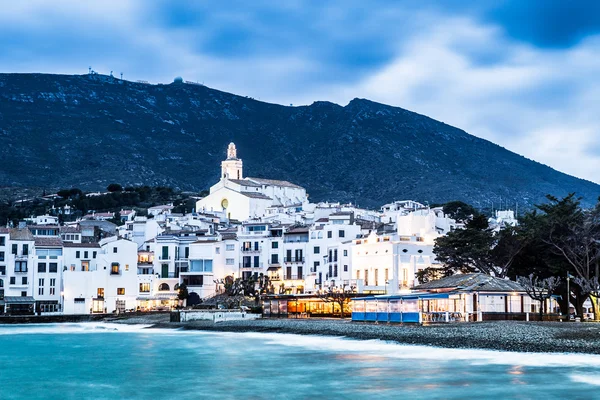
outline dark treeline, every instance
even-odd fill
[[[0,227],[12,223],[14,227],[22,219],[37,215],[49,214],[58,215],[61,221],[73,220],[90,212],[117,212],[124,208],[136,209],[138,215],[144,215],[146,208],[165,203],[172,203],[175,207],[173,212],[188,213],[192,211],[195,206],[195,201],[188,196],[170,187],[160,186],[156,187],[144,186],[122,188],[119,184],[114,183],[107,186],[107,193],[98,194],[94,193],[86,193],[78,188],[61,189],[57,192],[58,198],[50,200],[39,197],[25,201],[14,199],[0,203]],[[64,213],[65,206],[72,207],[69,214]]]
[[[591,296],[595,300],[600,293],[600,200],[594,208],[584,209],[574,193],[561,199],[548,195],[546,203],[537,205],[535,209],[522,215],[517,226],[506,226],[499,230],[490,228],[487,218],[468,206],[454,203],[445,211],[465,223],[465,228],[457,230],[437,239],[434,248],[434,253],[443,267],[426,269],[419,274],[419,280],[424,281],[461,272],[465,273],[476,272],[518,280],[525,286],[533,289],[546,288],[547,294],[560,295],[562,299],[560,303],[562,314],[568,314],[567,287],[569,283],[570,303],[574,306],[578,315],[582,315],[582,304]],[[598,316],[597,301],[592,301],[594,311]]]

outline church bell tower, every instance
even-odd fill
[[[243,167],[242,160],[237,158],[237,152],[235,144],[231,142],[228,147],[227,152],[227,159],[221,162],[221,179],[235,179],[239,180],[243,179],[242,171]]]

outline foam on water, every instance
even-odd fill
[[[583,366],[600,367],[600,355],[572,353],[536,353],[514,352],[478,349],[457,349],[418,345],[408,345],[378,340],[358,340],[339,337],[271,333],[208,333],[204,334],[227,335],[240,335],[250,338],[266,339],[272,345],[307,348],[307,349],[340,353],[358,353],[363,352],[389,358],[429,360],[461,360],[468,361],[475,365],[491,364],[502,365],[515,365],[533,367]]]
[[[22,324],[0,325],[0,335],[49,334],[75,334],[90,333],[113,332],[138,332],[151,326],[152,325],[132,325],[111,323],[95,322],[90,322],[86,323],[67,323],[45,324]],[[148,329],[146,331],[154,331],[156,330]]]
[[[600,375],[596,374],[572,374],[568,377],[574,382],[587,384],[595,386],[600,386]]]

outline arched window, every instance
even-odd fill
[[[162,283],[161,285],[160,283],[158,290],[161,291],[169,291],[170,289],[169,285],[166,283]]]

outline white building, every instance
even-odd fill
[[[63,274],[64,286],[64,314],[78,314],[122,312],[137,308],[136,300],[138,292],[137,265],[137,246],[134,242],[113,236],[103,240],[98,244],[65,244],[65,263],[67,267]]]
[[[210,188],[210,194],[196,203],[196,212],[223,212],[228,218],[243,221],[264,216],[268,214],[267,210],[276,206],[300,208],[309,201],[304,188],[286,181],[257,178],[243,177],[243,167],[242,160],[237,158],[237,152],[234,144],[230,143],[227,152],[227,159],[221,163],[221,180]]]

